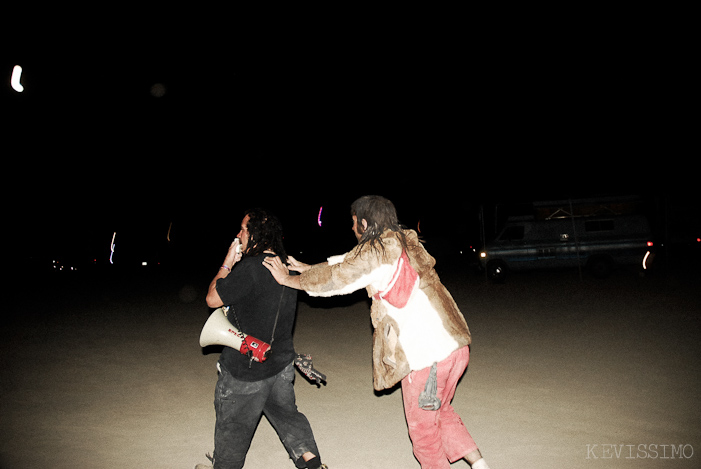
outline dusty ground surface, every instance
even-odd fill
[[[465,313],[474,337],[470,365],[453,402],[493,469],[578,468],[701,468],[700,313],[699,274],[658,274],[640,278],[635,272],[619,272],[605,282],[586,277],[581,283],[576,272],[517,274],[505,285],[487,285],[482,278],[462,273],[445,273],[442,278]],[[210,311],[203,303],[207,277],[159,274],[125,277],[119,275],[45,281],[12,287],[0,338],[0,468],[193,468],[212,448],[214,421],[213,399],[217,354],[204,354],[198,344],[199,332]],[[311,421],[324,461],[333,469],[418,469],[406,430],[399,390],[379,395],[373,392],[371,377],[371,329],[367,299],[361,293],[340,300],[312,300],[301,295],[296,328],[296,349],[313,354],[317,368],[328,375],[328,386],[317,388],[298,375],[296,386],[298,405]],[[269,423],[262,419],[245,467],[256,468],[293,468]],[[462,461],[453,467],[469,467]]]

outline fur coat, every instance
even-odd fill
[[[371,316],[374,329],[373,340],[373,373],[374,387],[377,391],[393,387],[412,370],[420,370],[446,358],[454,351],[471,343],[471,335],[464,317],[450,294],[441,282],[434,269],[435,259],[427,253],[414,230],[405,230],[407,245],[406,256],[402,256],[403,250],[397,233],[387,230],[381,237],[384,248],[366,243],[359,245],[348,253],[330,258],[327,263],[317,264],[300,276],[301,288],[312,296],[324,297],[347,294],[364,287],[372,299]],[[403,307],[393,306],[382,293],[390,290],[396,281],[400,259],[408,257],[410,264],[418,275],[414,286],[409,286],[408,300],[402,302]]]

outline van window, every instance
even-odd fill
[[[614,230],[614,220],[591,220],[585,222],[585,231],[589,232],[612,231]]]
[[[499,239],[503,241],[520,240],[524,239],[524,226],[520,225],[515,225],[513,226],[509,226],[505,228]]]

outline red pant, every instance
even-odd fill
[[[437,396],[441,401],[441,408],[436,411],[428,411],[420,409],[418,403],[419,394],[423,391],[430,372],[430,367],[417,371],[413,371],[402,380],[402,390],[405,413],[410,437],[412,441],[414,454],[424,469],[439,469],[450,468],[450,463],[457,461],[478,448],[462,421],[451,405],[458,381],[465,371],[469,361],[469,347],[466,346],[454,352],[446,359],[437,364]]]

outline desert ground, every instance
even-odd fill
[[[577,271],[516,273],[503,285],[487,284],[483,277],[465,271],[439,272],[464,313],[473,334],[470,365],[452,402],[493,469],[590,468],[701,468],[701,340],[701,284],[698,272],[669,269],[642,276],[634,270],[617,271],[609,279],[579,278]],[[199,333],[211,310],[203,302],[210,273],[146,271],[27,277],[6,286],[6,305],[0,343],[0,468],[192,468],[213,450],[215,365],[219,354],[198,347]],[[298,374],[295,386],[298,405],[311,421],[324,462],[332,469],[418,469],[406,428],[400,390],[376,394],[372,387],[370,306],[364,292],[337,299],[312,299],[301,293],[295,333],[297,351],[312,354],[316,367],[328,376],[328,385],[317,388]],[[247,458],[247,468],[294,468],[280,441],[263,417]],[[469,467],[463,461],[452,467]]]

